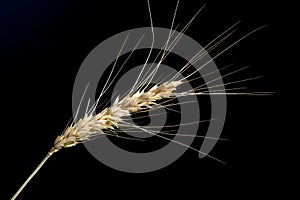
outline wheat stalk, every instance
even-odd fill
[[[64,132],[55,139],[53,147],[49,151],[46,156],[38,166],[27,179],[18,190],[10,200],[14,200],[24,188],[27,184],[38,171],[41,168],[51,155],[56,152],[63,148],[71,147],[88,140],[92,137],[100,135],[105,134],[103,131],[111,129],[118,128],[118,123],[122,121],[122,117],[128,116],[132,113],[140,111],[151,107],[156,101],[174,96],[173,91],[177,89],[175,88],[184,82],[178,81],[172,81],[170,82],[166,82],[160,85],[155,85],[148,90],[147,91],[143,90],[137,92],[132,95],[127,95],[120,101],[118,97],[111,106],[106,108],[98,114],[93,114],[94,112],[90,112],[86,113],[84,117],[78,120],[78,122],[73,124],[66,128]],[[97,101],[94,106],[92,111],[94,111],[97,106]]]

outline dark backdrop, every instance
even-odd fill
[[[250,70],[233,76],[227,81],[260,75],[265,75],[263,79],[244,84],[252,90],[269,91],[276,91],[275,96],[261,97],[236,96],[228,98],[228,115],[222,136],[231,140],[218,143],[210,154],[228,163],[225,165],[208,158],[198,159],[197,153],[189,150],[179,159],[168,167],[151,173],[141,174],[133,174],[116,171],[102,164],[93,158],[82,145],[63,150],[51,158],[20,195],[19,199],[83,199],[126,198],[162,198],[163,196],[187,198],[213,198],[217,197],[238,198],[277,195],[284,193],[283,184],[286,173],[283,169],[286,149],[280,148],[286,133],[279,131],[283,122],[280,116],[281,107],[279,101],[282,87],[279,80],[282,74],[280,64],[281,53],[284,43],[280,37],[283,27],[279,24],[283,15],[278,14],[285,11],[285,5],[278,5],[271,1],[231,1],[207,1],[205,10],[198,16],[186,34],[197,40],[200,44],[204,45],[238,20],[242,20],[236,39],[254,29],[264,25],[268,25],[215,61],[219,67],[233,62],[238,66],[251,65]],[[51,1],[32,1],[11,0],[0,2],[0,49],[1,106],[2,110],[1,129],[1,142],[0,149],[2,160],[0,199],[10,198],[48,151],[57,135],[61,133],[72,114],[71,106],[72,90],[77,71],[87,54],[99,43],[109,37],[122,31],[138,27],[149,26],[149,21],[146,1],[96,1],[92,0],[80,1],[55,0]],[[160,27],[169,27],[176,1],[151,1],[154,25]],[[184,25],[205,2],[201,1],[181,1],[176,22]]]

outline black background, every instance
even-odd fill
[[[228,163],[224,165],[209,158],[198,159],[197,153],[189,150],[179,159],[166,168],[154,172],[142,174],[133,174],[116,171],[100,163],[89,154],[82,145],[61,151],[51,158],[20,195],[19,199],[74,199],[137,198],[152,197],[150,198],[174,197],[189,198],[193,196],[197,198],[207,198],[224,197],[237,198],[280,195],[290,195],[284,188],[287,173],[284,168],[287,152],[281,145],[286,138],[285,133],[280,131],[283,123],[279,98],[282,92],[282,86],[280,82],[282,77],[280,59],[283,55],[280,49],[284,49],[283,32],[285,6],[265,1],[207,1],[205,9],[196,19],[186,34],[204,45],[238,20],[242,20],[238,34],[232,38],[237,39],[255,28],[266,25],[267,27],[256,33],[216,60],[218,66],[234,63],[238,67],[251,64],[250,70],[234,76],[224,81],[231,81],[264,74],[264,79],[254,81],[240,86],[247,86],[254,91],[273,91],[277,93],[273,96],[263,97],[236,96],[228,98],[228,114],[222,136],[231,140],[218,143],[210,154]],[[103,40],[122,31],[134,28],[150,26],[146,1],[129,2],[125,1],[66,1],[16,1],[1,1],[0,15],[1,29],[0,33],[1,63],[1,106],[2,110],[1,129],[1,144],[0,149],[2,161],[0,199],[9,199],[48,151],[57,135],[61,132],[72,115],[71,102],[73,83],[81,63],[90,51]],[[151,1],[154,26],[163,27],[170,27],[172,17],[176,1]],[[201,1],[181,1],[176,22],[184,25],[205,2]]]

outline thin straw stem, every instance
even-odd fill
[[[35,175],[50,157],[53,153],[51,150],[50,152],[48,152],[44,159],[41,162],[32,173],[21,186],[11,199],[11,200],[15,200],[20,193],[28,183]]]

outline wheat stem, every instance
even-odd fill
[[[11,200],[15,200],[18,196],[20,193],[28,183],[36,174],[45,163],[51,156],[54,153],[51,149],[51,151],[47,153],[47,154],[44,158],[36,168],[26,180],[21,186],[18,190],[13,196],[11,199]]]

